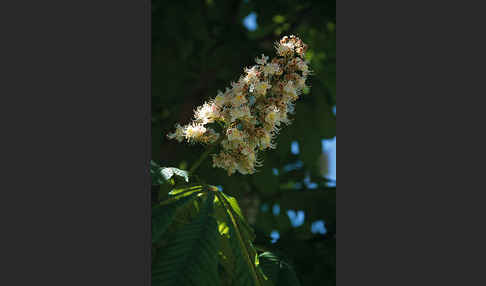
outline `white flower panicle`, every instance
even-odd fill
[[[262,54],[261,57],[254,59],[257,65],[244,69],[245,74],[236,82],[231,82],[231,88],[226,88],[225,92],[219,91],[214,99],[207,102],[195,110],[195,120],[186,126],[176,124],[174,132],[167,135],[171,139],[181,142],[185,140],[190,143],[197,143],[220,146],[219,153],[212,155],[213,166],[225,169],[229,176],[237,171],[242,174],[253,174],[262,163],[257,159],[259,151],[276,148],[274,141],[282,124],[291,124],[288,114],[294,113],[294,103],[299,97],[303,89],[307,87],[306,80],[311,72],[304,58],[307,47],[297,36],[286,36],[274,45],[278,55],[269,62],[269,57]],[[217,131],[206,125],[211,124],[219,127]]]

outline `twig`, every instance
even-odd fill
[[[189,174],[193,174],[197,169],[200,165],[215,148],[216,146],[220,144],[220,143],[224,138],[224,136],[222,136],[212,145],[208,146],[208,147],[206,150],[200,157],[193,165],[189,170]]]

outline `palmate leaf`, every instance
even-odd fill
[[[151,161],[150,164],[150,172],[152,181],[152,185],[161,185],[165,183],[171,183],[172,185],[171,179],[175,176],[177,176],[183,179],[186,183],[189,182],[189,175],[187,171],[181,170],[177,168],[171,167],[162,167],[153,161]]]
[[[255,234],[253,230],[250,226],[246,221],[241,210],[237,201],[235,198],[225,194],[221,191],[221,196],[223,196],[228,205],[225,208],[228,213],[232,211],[235,215],[236,213],[235,220],[235,221],[238,227],[239,226],[240,231],[245,241],[253,241],[255,238]],[[231,223],[231,221],[228,222]]]
[[[235,227],[233,226],[232,221],[227,212],[230,211],[227,207],[233,207],[230,205],[225,205],[225,203],[220,200],[220,196],[230,197],[221,193],[219,193],[215,202],[215,213],[219,226],[221,244],[220,263],[224,270],[223,275],[225,279],[225,285],[231,285],[252,286],[256,285],[253,277],[252,276],[252,267],[249,265],[248,260],[245,256],[245,251],[239,241],[238,238]],[[236,221],[240,219],[235,216]],[[235,201],[231,205],[235,205]],[[247,235],[242,235],[242,237]]]
[[[177,210],[183,207],[188,203],[195,198],[195,194],[190,196],[184,197],[169,204],[165,205],[160,205],[152,208],[152,243],[153,243],[159,240],[172,222],[177,212]]]
[[[171,167],[162,167],[160,171],[160,172],[165,180],[169,180],[170,179],[175,175],[176,175],[183,178],[187,182],[189,182],[189,176],[187,171],[181,170],[177,168]]]
[[[217,196],[225,210],[226,214],[227,225],[229,226],[229,244],[231,247],[232,251],[231,255],[226,255],[226,257],[232,257],[231,265],[224,268],[228,269],[232,269],[231,276],[231,285],[254,286],[273,285],[264,274],[262,270],[259,268],[259,264],[257,252],[252,243],[254,236],[253,230],[250,228],[244,220],[239,207],[235,199],[220,192]]]
[[[204,187],[201,185],[197,185],[193,186],[189,186],[182,188],[177,188],[172,190],[167,194],[173,198],[174,196],[178,198],[192,194],[199,191],[202,191]]]
[[[189,186],[185,185],[187,186],[172,189],[170,192],[162,194],[165,196],[168,196],[168,199],[160,203],[159,202],[160,206],[162,206],[170,204],[184,197],[188,196],[205,191],[205,190],[204,186],[200,185]]]
[[[153,208],[152,221],[152,242],[156,247],[152,269],[152,285],[178,286],[193,285],[216,285],[267,286],[274,285],[260,266],[257,251],[252,243],[255,238],[253,230],[246,222],[236,199],[219,191],[213,186],[190,186],[173,190],[168,199]]]
[[[264,272],[273,282],[275,286],[299,286],[300,284],[295,272],[291,266],[286,262],[279,257],[274,254],[270,252],[265,252],[259,255],[259,259]]]
[[[232,226],[230,226],[230,233],[231,237],[230,240],[230,244],[232,248],[234,257],[234,271],[232,274],[232,281],[231,285],[252,286],[257,285],[254,280],[251,274],[253,272],[257,273],[247,262],[248,257],[246,251],[239,243],[237,236],[236,229]]]
[[[170,241],[165,249],[160,250],[161,254],[156,260],[152,267],[152,285],[177,286],[186,286],[190,285],[207,286],[215,286],[219,285],[218,265],[219,238],[218,227],[216,221],[212,215],[213,211],[214,193],[209,192],[203,205],[194,220],[180,229],[172,241]]]

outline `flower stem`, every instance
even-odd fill
[[[200,157],[192,166],[189,170],[189,174],[193,174],[204,160],[208,157],[209,153],[211,153],[218,144],[222,141],[224,137],[222,135],[215,143],[209,146],[208,147],[206,150]]]

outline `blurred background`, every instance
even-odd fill
[[[254,59],[263,53],[271,58],[274,56],[273,44],[283,36],[294,34],[310,46],[306,56],[314,73],[307,82],[311,88],[305,92],[297,102],[292,125],[284,127],[277,138],[277,149],[261,153],[264,164],[257,174],[249,176],[235,175],[228,177],[224,170],[212,168],[210,159],[203,163],[197,172],[199,177],[208,183],[217,186],[238,199],[244,213],[257,234],[255,245],[261,249],[267,249],[284,256],[295,269],[302,285],[335,285],[336,254],[336,0],[299,1],[281,0],[266,1],[244,0],[188,0],[170,1],[152,0],[152,159],[161,165],[188,169],[199,157],[203,150],[202,146],[182,144],[167,140],[165,135],[173,130],[175,123],[187,124],[191,119],[194,109],[239,78],[244,68],[254,64]]]

